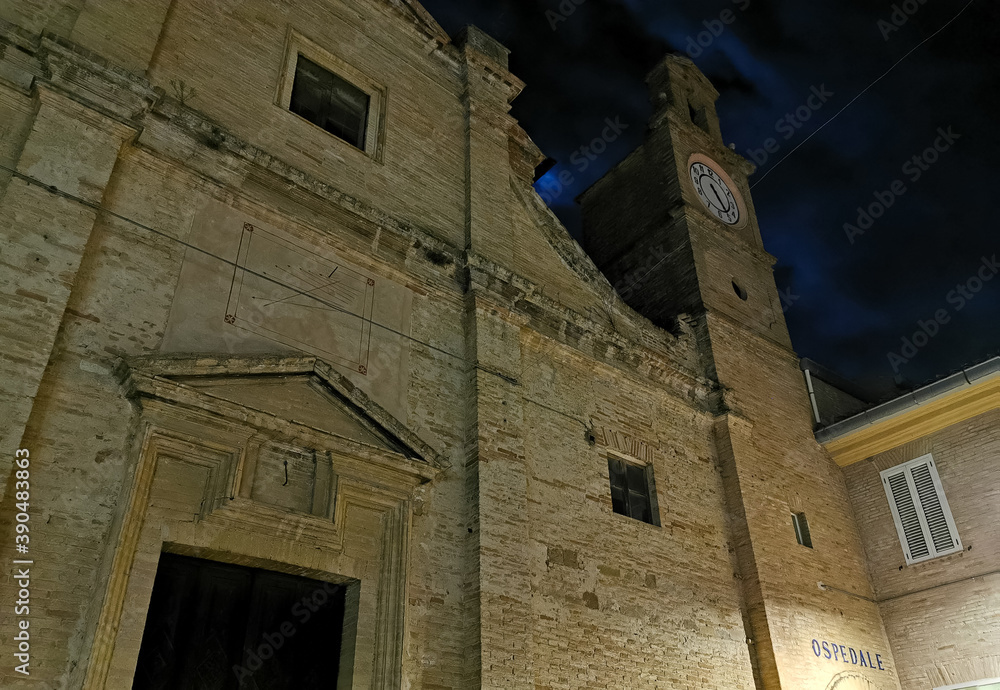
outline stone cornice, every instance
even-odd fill
[[[692,402],[700,409],[711,409],[716,386],[697,372],[698,356],[693,329],[682,321],[682,334],[677,337],[650,324],[646,327],[629,323],[627,316],[621,315],[620,327],[631,326],[631,332],[627,335],[588,318],[545,296],[544,288],[480,256],[471,253],[467,256],[469,275],[469,291],[500,307],[541,336],[555,341],[577,352],[582,357],[596,360],[641,379],[645,383],[663,387]]]
[[[604,277],[532,192],[518,188],[516,196],[538,220],[534,227],[579,279],[582,289],[591,289],[609,306],[606,310],[613,329],[543,296],[544,288],[510,271],[465,254],[427,230],[358,199],[233,135],[219,124],[168,96],[146,81],[59,37],[41,36],[34,57],[38,62],[35,80],[138,131],[134,144],[239,194],[232,184],[252,170],[261,170],[287,186],[287,192],[298,190],[372,223],[383,233],[392,233],[413,249],[423,249],[427,263],[450,263],[456,273],[456,289],[461,289],[457,275],[467,268],[469,275],[483,276],[478,286],[496,294],[514,311],[523,311],[528,322],[542,334],[617,368],[634,371],[643,378],[661,384],[683,380],[690,397],[700,399],[710,394],[712,384],[698,375],[694,334],[683,330],[679,338],[659,328],[625,306]],[[209,155],[190,156],[190,148],[199,148]]]

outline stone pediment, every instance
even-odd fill
[[[119,376],[133,395],[159,399],[272,428],[294,436],[309,432],[342,439],[349,445],[404,458],[439,468],[445,464],[435,451],[404,425],[326,363],[314,357],[248,356],[160,356],[135,358],[119,363]]]
[[[315,376],[307,375],[272,376],[253,377],[180,377],[172,379],[195,388],[203,393],[247,407],[253,407],[287,420],[304,424],[329,433],[366,444],[405,453],[405,449],[390,436],[341,405]]]

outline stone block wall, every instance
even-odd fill
[[[229,354],[267,356],[258,344],[244,352],[185,351],[165,346],[170,330],[201,328],[175,309],[185,269],[193,260],[233,267],[203,254],[203,210],[211,206],[323,249],[412,295],[407,331],[389,336],[406,342],[401,391],[373,388],[363,374],[347,372],[351,382],[377,401],[402,400],[399,422],[437,452],[444,464],[432,481],[416,488],[405,504],[406,570],[400,658],[363,659],[358,668],[388,668],[404,687],[606,687],[648,684],[653,687],[750,687],[749,667],[706,408],[710,385],[699,376],[694,338],[667,335],[627,309],[534,197],[522,174],[504,168],[510,149],[529,159],[535,154],[521,132],[513,149],[502,143],[512,131],[505,104],[519,85],[491,77],[502,56],[480,36],[464,51],[486,49],[468,69],[458,48],[431,40],[435,32],[381,3],[303,3],[294,19],[274,3],[153,6],[143,15],[123,3],[92,7],[22,7],[4,31],[4,73],[19,77],[0,86],[6,113],[3,158],[18,174],[5,177],[0,207],[5,236],[16,240],[4,258],[4,315],[19,327],[5,332],[15,388],[5,388],[3,443],[32,451],[32,678],[0,668],[3,687],[95,687],[96,677],[127,684],[161,538],[165,548],[255,564],[270,553],[287,570],[358,579],[370,621],[374,559],[385,522],[349,522],[348,560],[301,542],[282,545],[260,531],[258,504],[293,513],[310,512],[308,495],[280,490],[266,452],[235,518],[224,500],[215,514],[195,519],[197,478],[170,459],[154,477],[148,516],[137,523],[132,506],[143,476],[143,441],[150,408],[121,383],[121,367],[150,356],[199,357],[225,377]],[[349,150],[274,105],[273,95],[289,25],[333,47],[382,79],[388,93],[384,152],[380,161]],[[611,512],[606,452],[625,437],[650,445],[663,509],[663,527],[635,525]],[[309,450],[292,444],[293,480],[319,481],[308,473]],[[121,624],[134,634],[117,645],[110,603],[122,591]],[[199,95],[181,103],[170,82],[182,80]],[[537,407],[562,408],[570,400],[583,424]],[[13,530],[13,503],[3,500],[0,531]],[[466,127],[467,109],[478,108],[471,154]],[[359,637],[359,651],[376,648],[371,625]],[[483,180],[468,191],[466,157]],[[483,273],[470,303],[470,263]],[[0,596],[12,597],[16,583],[5,573]],[[465,101],[463,78],[483,81]],[[11,490],[10,452],[4,451],[4,481]],[[123,550],[133,537],[139,545],[133,564]],[[10,630],[15,618],[4,610],[0,629]],[[202,444],[198,424],[181,428]],[[128,30],[129,41],[114,42],[114,30]],[[259,442],[233,441],[243,454]],[[584,432],[601,427],[601,442]],[[233,13],[227,28],[216,14]],[[590,381],[600,361],[600,384]],[[229,373],[246,377],[244,363]]]

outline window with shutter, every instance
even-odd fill
[[[962,545],[932,457],[928,454],[880,473],[907,565],[963,550]]]

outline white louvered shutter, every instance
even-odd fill
[[[928,454],[880,473],[907,565],[962,550],[961,542],[932,457]]]

